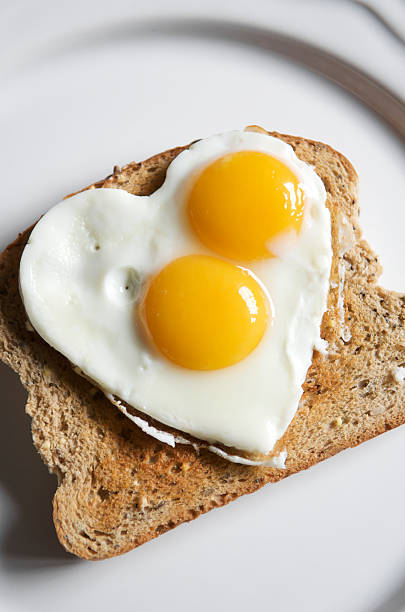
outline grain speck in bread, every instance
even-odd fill
[[[300,406],[290,426],[276,447],[276,451],[287,450],[286,469],[251,467],[230,463],[203,449],[198,455],[190,445],[178,445],[173,449],[145,434],[122,414],[90,383],[76,374],[67,360],[44,342],[27,322],[18,289],[18,272],[20,256],[30,233],[30,228],[3,252],[0,262],[0,357],[18,373],[28,392],[27,411],[31,416],[34,443],[50,470],[58,475],[59,483],[54,500],[54,520],[59,539],[66,549],[85,559],[102,559],[123,553],[178,525],[244,494],[252,492],[266,483],[276,481],[405,422],[405,385],[402,374],[405,363],[405,297],[377,286],[380,269],[376,256],[361,236],[358,223],[357,178],[350,162],[326,145],[294,137],[273,134],[292,145],[298,157],[313,165],[325,184],[332,220],[333,262],[327,312],[323,318],[322,335],[328,343],[326,354],[316,351],[308,373]],[[140,164],[132,163],[91,187],[121,188],[136,194],[150,194],[163,183],[168,163],[184,149],[177,148],[155,156]]]

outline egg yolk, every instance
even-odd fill
[[[176,364],[194,370],[212,370],[226,367],[238,362],[251,353],[261,340],[271,316],[268,299],[264,291],[253,275],[246,270],[228,262],[214,257],[202,255],[190,255],[172,261],[151,280],[147,288],[141,308],[143,321],[156,346],[170,360]]]
[[[218,159],[203,170],[194,183],[187,202],[187,208],[192,227],[202,242],[215,253],[241,261],[249,261],[272,257],[271,242],[284,234],[299,233],[304,207],[304,194],[300,183],[292,171],[282,162],[268,154],[256,151],[242,151],[228,154]]]

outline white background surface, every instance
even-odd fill
[[[189,25],[187,35],[164,34],[156,26],[156,18],[202,17],[237,21],[288,33],[328,49],[371,73],[398,94],[405,97],[405,47],[367,10],[349,1],[311,0],[207,2],[132,2],[128,1],[36,2],[0,2],[0,117],[2,181],[0,240],[1,249],[45,210],[68,193],[110,173],[112,167],[203,136],[252,123],[328,142],[352,160],[360,176],[363,231],[380,256],[385,268],[384,285],[403,290],[403,231],[405,220],[405,156],[403,143],[365,106],[327,80],[258,45],[222,37],[220,27],[212,28],[211,36],[201,36]],[[58,546],[51,522],[51,498],[55,485],[30,444],[29,419],[22,413],[25,396],[16,376],[0,365],[1,404],[0,447],[0,609],[5,611],[95,609],[102,611],[124,606],[139,610],[240,610],[260,608],[288,611],[398,612],[405,607],[405,550],[403,474],[405,431],[402,427],[295,476],[184,525],[123,557],[95,564],[71,558]],[[399,30],[405,19],[405,5],[400,1],[374,3]]]

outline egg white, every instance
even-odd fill
[[[121,189],[93,189],[75,195],[55,206],[37,223],[23,252],[20,267],[21,294],[29,320],[37,332],[107,393],[116,396],[160,422],[212,443],[220,443],[249,452],[269,453],[285,431],[296,412],[314,347],[320,344],[320,325],[326,307],[332,258],[330,214],[326,206],[326,193],[322,182],[311,167],[299,160],[290,146],[278,139],[261,133],[234,131],[201,140],[177,156],[169,167],[164,185],[150,196],[134,196]],[[273,300],[274,317],[258,347],[243,361],[224,369],[212,371],[193,371],[172,364],[148,343],[135,312],[145,282],[173,259],[184,255],[200,253],[215,255],[201,244],[190,228],[184,210],[184,202],[191,176],[221,155],[241,150],[257,150],[270,154],[284,162],[297,176],[305,192],[305,213],[300,233],[295,241],[280,240],[278,257],[245,265],[259,278]]]

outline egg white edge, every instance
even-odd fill
[[[255,461],[244,458],[237,455],[231,455],[219,448],[213,445],[206,445],[202,442],[200,443],[194,443],[187,439],[158,429],[152,426],[144,419],[138,416],[131,415],[127,410],[124,404],[118,399],[108,393],[104,393],[110,402],[116,406],[123,414],[133,422],[145,433],[158,440],[174,448],[178,444],[187,444],[192,446],[197,453],[202,447],[233,463],[251,466],[255,466],[270,467],[278,469],[286,469],[285,463],[288,454],[286,450],[281,451],[278,455],[272,457],[268,460],[260,461]]]

